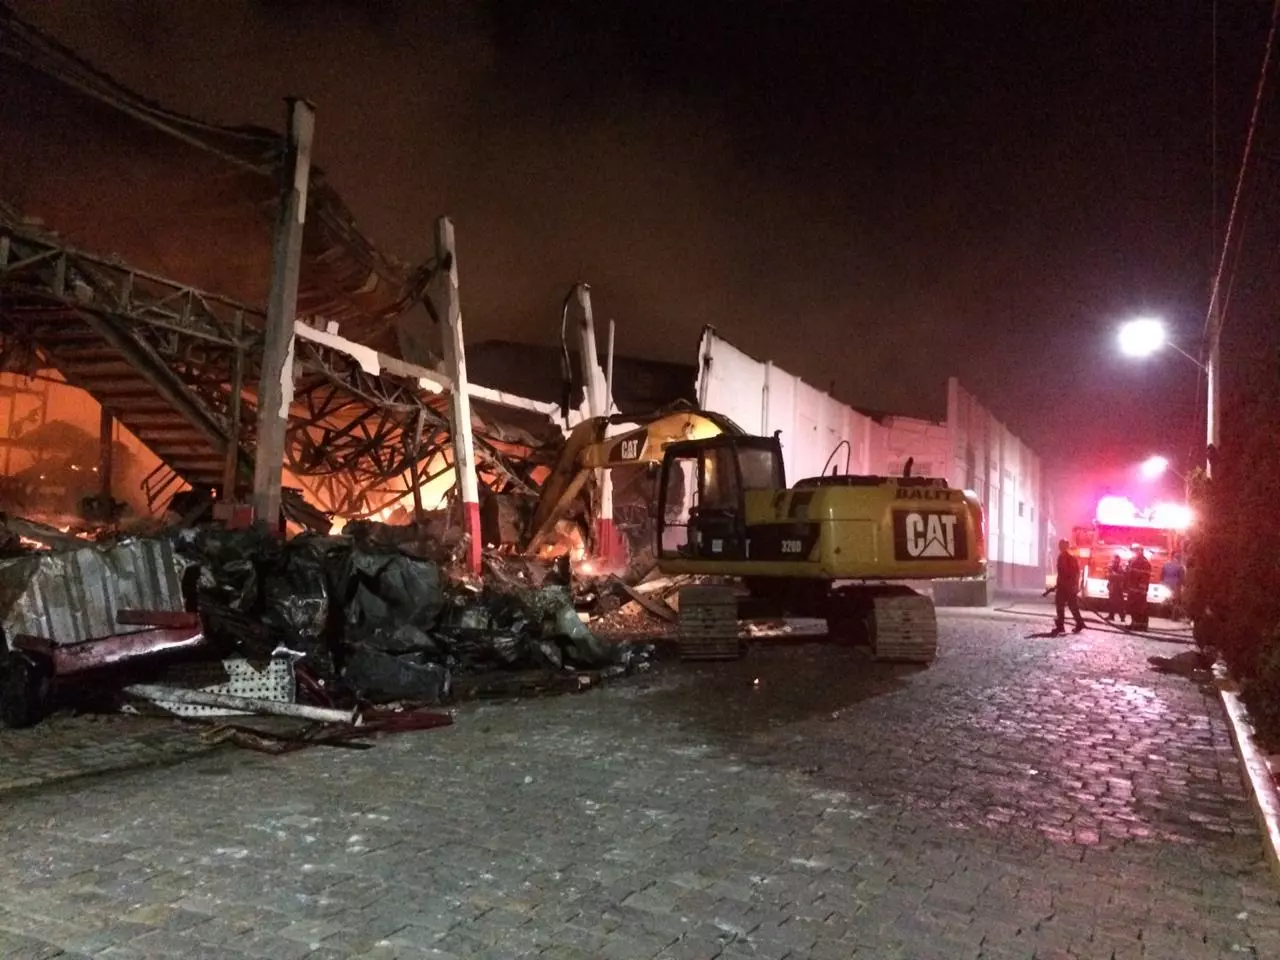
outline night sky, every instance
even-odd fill
[[[654,3],[602,0],[450,4],[416,0],[115,0],[12,1],[13,8],[127,84],[167,105],[216,122],[282,125],[284,95],[303,94],[317,104],[317,159],[376,242],[407,261],[428,256],[431,219],[446,212],[457,220],[464,314],[470,339],[555,340],[560,298],[575,280],[592,283],[598,319],[617,319],[621,352],[691,363],[702,324],[859,406],[941,417],[946,376],[954,373],[1047,459],[1096,467],[1128,463],[1159,449],[1181,460],[1198,441],[1195,367],[1171,353],[1139,366],[1115,356],[1113,325],[1138,312],[1162,313],[1195,353],[1270,17],[1270,0],[1219,3],[1219,239],[1212,237],[1211,2],[885,2],[822,0]],[[1226,324],[1227,380],[1238,385],[1277,335],[1277,94],[1269,96],[1244,209],[1244,240]]]

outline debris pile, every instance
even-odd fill
[[[454,553],[436,540],[407,538],[402,531],[369,523],[338,536],[305,534],[284,542],[261,530],[211,526],[180,530],[164,540],[102,545],[79,544],[79,550],[39,552],[9,562],[0,617],[7,629],[0,671],[29,702],[74,666],[78,681],[109,665],[114,676],[96,672],[99,682],[125,692],[146,688],[150,700],[161,701],[155,667],[161,660],[216,664],[228,657],[262,665],[283,658],[293,661],[300,698],[321,707],[398,703],[437,703],[452,696],[456,680],[474,689],[477,677],[535,672],[572,678],[577,690],[583,677],[611,677],[646,668],[652,650],[644,644],[602,641],[586,624],[577,609],[567,562],[551,563],[488,555],[482,578],[463,572]],[[148,595],[130,596],[126,584],[145,567],[166,567]],[[191,705],[235,701],[235,691],[216,686],[197,699],[170,699]],[[78,592],[94,599],[93,609],[78,614],[70,609]],[[576,600],[601,606],[599,595],[579,589]],[[127,633],[115,624],[147,625],[150,631]],[[119,582],[115,591],[110,583],[66,583],[78,579]],[[65,582],[56,597],[48,587]]]

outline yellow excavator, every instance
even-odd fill
[[[984,576],[986,568],[982,509],[974,494],[948,487],[944,479],[833,474],[803,479],[788,489],[779,439],[746,435],[728,419],[708,413],[683,411],[652,417],[636,429],[612,438],[606,437],[608,421],[588,421],[574,430],[535,515],[535,540],[544,535],[593,470],[625,464],[659,463],[657,518],[657,564],[662,573],[698,575],[726,582],[684,588],[679,598],[681,656],[686,659],[728,659],[740,656],[737,579],[746,586],[757,611],[826,618],[831,634],[866,641],[880,659],[928,664],[936,654],[937,628],[933,602],[902,582]]]

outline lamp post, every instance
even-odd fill
[[[1140,359],[1150,357],[1165,347],[1169,347],[1192,363],[1205,375],[1207,391],[1206,424],[1206,440],[1208,448],[1216,448],[1219,441],[1220,411],[1217,370],[1218,352],[1215,344],[1209,355],[1208,362],[1203,363],[1168,339],[1164,323],[1157,317],[1139,317],[1122,324],[1119,330],[1118,339],[1121,352],[1127,356]],[[1206,471],[1212,470],[1211,457],[1206,457]]]

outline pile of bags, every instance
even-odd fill
[[[188,581],[198,598],[208,630],[233,632],[246,620],[263,624],[275,642],[303,655],[302,663],[327,685],[374,703],[398,700],[437,701],[448,694],[453,676],[477,671],[532,669],[581,670],[616,668],[624,672],[649,659],[650,648],[601,642],[579,619],[566,578],[543,574],[525,583],[497,571],[482,580],[464,576],[443,557],[414,556],[369,537],[303,535],[285,543],[256,530],[232,530],[210,527],[180,533],[177,550],[190,565]],[[245,636],[223,638],[244,646]]]

